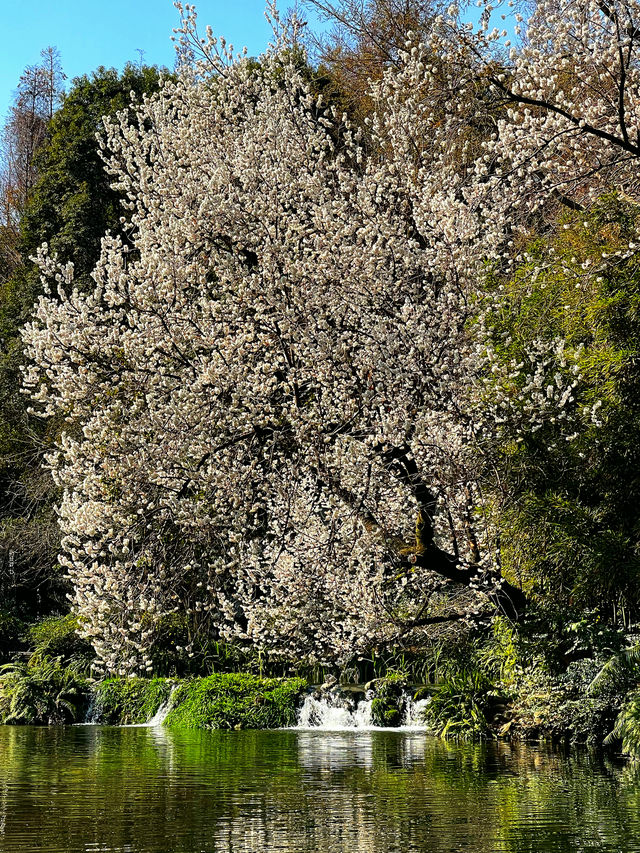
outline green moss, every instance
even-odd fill
[[[146,722],[151,719],[163,702],[167,700],[171,694],[172,684],[171,680],[160,678],[149,679],[141,678],[131,678],[127,679],[108,679],[97,684],[95,688],[94,711],[95,722],[114,725]]]
[[[302,678],[281,679],[277,678],[263,678],[248,674],[215,674],[208,677],[186,681],[176,691],[173,698],[174,705],[165,722],[167,726],[214,729],[237,728],[267,729],[291,725],[295,722],[297,701],[308,683]]]
[[[376,698],[372,701],[371,708],[371,717],[374,725],[386,727],[392,727],[400,725],[401,717],[400,711],[396,703],[390,698]]]

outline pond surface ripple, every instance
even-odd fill
[[[543,746],[444,743],[416,731],[283,731],[197,732],[159,728],[119,728],[88,726],[65,728],[0,727],[0,853],[271,853],[395,853],[472,851],[476,853],[586,853],[590,851],[640,853],[640,775],[637,768],[612,758],[577,750],[567,754]]]

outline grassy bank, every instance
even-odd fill
[[[424,724],[435,736],[461,738],[548,739],[599,746],[610,745],[640,759],[640,637],[636,632],[605,632],[598,623],[574,623],[567,629],[542,630],[534,620],[516,627],[504,619],[495,619],[490,628],[455,643],[416,650],[413,655],[376,656],[333,674],[299,672],[292,677],[271,668],[269,662],[245,660],[243,667],[227,652],[224,661],[246,671],[175,675],[175,666],[168,670],[172,677],[91,679],[92,649],[78,637],[75,618],[70,615],[48,618],[31,625],[9,626],[4,665],[0,665],[0,724],[70,724],[87,719],[110,725],[147,723],[164,703],[171,703],[164,725],[194,729],[277,728],[292,725],[309,683],[327,679],[373,686],[372,719],[377,726],[396,726],[402,721],[405,693],[412,688],[415,699],[431,697],[424,711]],[[426,689],[416,691],[415,684],[429,685]]]
[[[286,727],[295,723],[297,707],[308,683],[302,678],[262,678],[249,674],[215,674],[207,677],[182,680],[155,678],[108,679],[97,683],[91,682],[76,671],[63,665],[59,659],[13,665],[0,675],[0,724],[66,724],[82,721],[87,713],[92,722],[113,725],[139,724],[149,721],[163,704],[170,700],[171,710],[164,724],[170,726],[197,729],[260,729]]]
[[[169,679],[111,679],[98,683],[95,688],[95,708],[93,717],[96,722],[112,724],[143,723],[152,718],[162,704],[170,700],[170,711],[164,722],[165,726],[195,729],[234,729],[241,728],[258,729],[277,728],[291,725],[295,722],[297,705],[307,685],[303,678],[261,678],[252,674],[232,673],[178,681]]]

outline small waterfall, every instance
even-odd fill
[[[333,691],[325,693],[316,692],[308,695],[299,711],[297,728],[317,728],[329,730],[364,728],[371,726],[371,700],[364,700],[359,702],[337,691]]]
[[[375,694],[370,690],[365,693],[336,687],[329,690],[315,690],[307,695],[299,711],[296,729],[314,729],[330,731],[369,730],[379,728],[372,723],[372,704]],[[414,701],[411,694],[405,691],[400,698],[400,704],[402,711],[402,723],[399,729],[425,729],[423,713],[429,699]]]
[[[98,712],[96,708],[96,694],[93,689],[90,694],[90,698],[83,722],[75,725],[95,725],[97,720]]]
[[[405,707],[405,713],[403,722],[403,726],[409,728],[425,728],[424,717],[424,712],[430,700],[431,699],[423,699],[415,701],[410,698]]]
[[[161,704],[151,719],[147,723],[143,724],[148,727],[153,727],[162,725],[172,707],[171,697],[175,688],[173,688],[171,693],[167,700]]]
[[[173,684],[168,698],[162,702],[152,717],[144,723],[119,723],[123,727],[149,727],[149,728],[161,726],[171,710],[173,706],[173,695],[179,684]],[[86,712],[84,721],[74,725],[100,725],[104,723],[103,716],[103,707],[96,693],[92,692],[89,705]]]
[[[371,714],[372,698],[366,699],[357,702],[353,715],[354,722],[356,728],[360,729],[373,727]]]
[[[145,727],[150,728],[162,726],[173,706],[173,695],[179,685],[173,684],[169,696],[158,708],[155,713],[147,722],[138,724],[131,724],[131,727]]]

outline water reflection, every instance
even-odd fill
[[[60,729],[0,727],[0,853],[116,853],[263,853],[276,850],[285,853],[391,853],[473,851],[480,853],[574,853],[578,851],[640,852],[640,779],[632,767],[586,752],[561,753],[545,748],[493,744],[459,745],[432,740],[417,732],[336,732],[290,731],[260,732],[192,732],[164,729],[129,729],[87,727]]]

